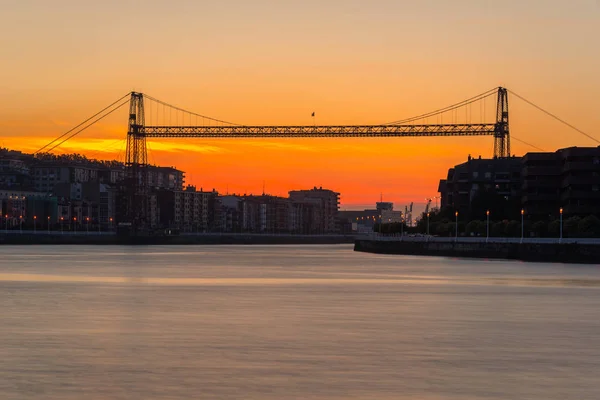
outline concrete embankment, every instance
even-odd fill
[[[348,235],[279,235],[245,234],[209,234],[168,236],[124,237],[108,234],[59,234],[9,233],[11,234],[0,234],[0,244],[24,245],[29,244],[35,244],[58,245],[62,244],[101,245],[208,245],[231,244],[249,245],[256,244],[333,244],[354,243],[355,237]]]
[[[586,263],[595,264],[600,262],[600,243],[570,241],[561,243],[551,242],[489,241],[457,241],[450,239],[436,240],[394,240],[356,239],[354,249],[356,251],[386,254],[455,257],[463,257],[497,259],[507,259],[540,262]]]

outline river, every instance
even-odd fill
[[[145,247],[94,246],[0,246],[0,399],[102,400],[111,399],[457,399],[600,399],[600,266],[570,265],[381,255],[353,252],[351,245],[319,246],[167,246]]]

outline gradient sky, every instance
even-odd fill
[[[600,4],[599,0],[411,1],[304,0],[142,1],[125,0],[83,1],[0,0],[0,145],[31,152],[133,89],[203,114],[242,124],[312,124],[311,112],[315,111],[317,124],[377,124],[408,117],[449,105],[497,86],[504,86],[562,117],[593,136],[600,137]],[[342,206],[352,208],[377,202],[380,195],[401,205],[436,195],[438,179],[445,176],[448,167],[464,161],[468,154],[490,156],[493,149],[492,138],[454,138],[195,140],[174,139],[150,142],[150,161],[186,170],[187,181],[205,189],[243,193],[261,193],[264,181],[267,193],[282,195],[295,188],[322,186],[342,192]],[[567,146],[592,146],[598,144],[556,122],[514,97],[509,98],[511,134],[548,151]],[[123,109],[62,147],[61,152],[81,152],[93,158],[123,158],[128,111]],[[532,149],[513,140],[512,151],[519,156]],[[489,121],[494,102],[486,103]]]

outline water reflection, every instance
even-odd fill
[[[484,399],[525,398],[529,399],[600,398],[597,372],[600,365],[599,270],[591,266],[387,256],[353,253],[348,246],[103,247],[28,247],[0,247],[0,304],[3,310],[0,328],[0,398],[5,399],[288,399]]]

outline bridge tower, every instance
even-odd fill
[[[510,157],[510,144],[509,123],[508,100],[508,92],[506,88],[500,87],[498,89],[497,107],[496,120],[494,132],[494,157],[501,158]]]
[[[135,235],[142,234],[147,231],[148,201],[148,161],[147,156],[146,135],[141,131],[145,124],[144,109],[144,101],[142,93],[132,92],[130,99],[130,106],[127,137],[126,154],[126,184],[124,188],[124,194],[127,206],[124,215],[126,229],[124,229],[128,234]]]

